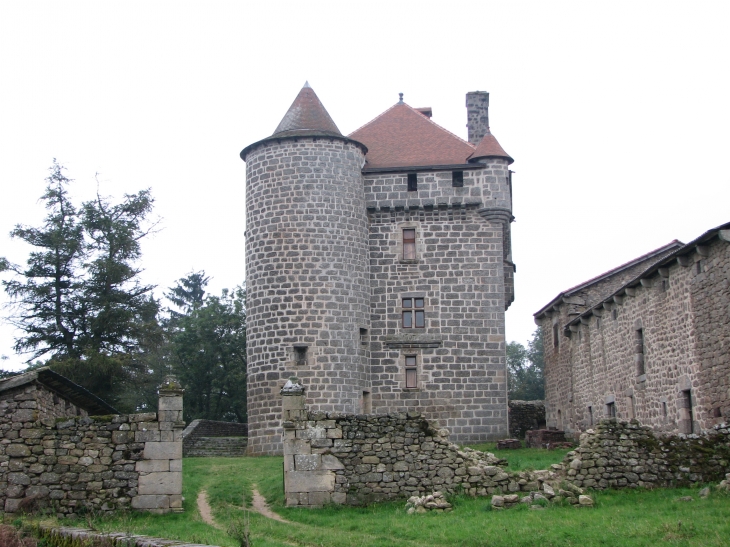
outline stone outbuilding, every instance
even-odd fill
[[[342,134],[310,86],[306,83],[273,134],[246,147],[240,154],[246,165],[246,248],[249,453],[282,453],[280,386],[291,376],[298,376],[308,385],[307,404],[316,411],[382,415],[416,410],[450,428],[452,440],[463,443],[505,438],[508,428],[504,313],[514,298],[510,224],[512,220],[511,159],[488,128],[488,92],[471,92],[466,95],[468,142],[434,123],[432,108],[413,108],[401,100],[347,137]]]
[[[547,425],[576,435],[590,428],[602,418],[635,419],[659,432],[676,433],[703,433],[730,418],[730,222],[708,231],[687,245],[676,241],[560,294],[535,314],[535,322],[542,328],[545,344],[545,388]]]

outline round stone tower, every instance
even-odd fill
[[[305,84],[272,136],[245,147],[240,155],[247,165],[246,212],[247,360],[248,374],[247,383],[249,438],[249,454],[282,453],[280,388],[290,376],[300,377],[307,388],[307,403],[311,410],[357,413],[367,404],[369,389],[365,340],[369,329],[369,272],[367,216],[361,169],[366,151],[365,146],[342,135],[311,87]]]

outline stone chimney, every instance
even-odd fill
[[[476,146],[489,131],[489,120],[488,116],[489,98],[489,93],[484,91],[476,91],[472,92],[468,92],[466,96],[468,140],[471,144]]]

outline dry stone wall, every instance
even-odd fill
[[[545,426],[545,408],[544,401],[538,400],[533,401],[509,400],[509,429],[511,437],[521,439],[525,437],[527,431],[540,429]]]
[[[6,513],[50,507],[60,516],[68,516],[82,509],[106,512],[131,508],[159,512],[182,511],[182,391],[172,384],[160,389],[159,413],[100,416],[55,416],[47,411],[47,400],[53,401],[55,395],[36,383],[4,392],[0,405],[0,506]]]
[[[596,427],[582,434],[579,448],[567,454],[564,463],[567,473],[567,479],[576,486],[600,489],[608,488],[674,486],[721,481],[730,470],[730,426],[724,423],[716,425],[705,435],[655,435],[650,427],[640,425],[637,421],[618,421],[613,419],[601,421]]]

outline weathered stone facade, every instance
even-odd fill
[[[577,436],[603,417],[634,418],[658,431],[673,433],[702,433],[730,417],[730,250],[730,223],[709,231],[691,243],[664,250],[638,265],[644,267],[627,273],[619,268],[612,277],[623,282],[604,284],[605,276],[555,300],[536,314],[536,322],[542,326],[545,343],[545,368],[547,424]]]
[[[421,156],[404,158],[380,148],[375,156],[367,147],[383,144],[362,128],[349,137],[342,136],[310,88],[304,88],[273,136],[245,148],[240,155],[247,163],[247,226],[246,231],[249,453],[281,453],[281,411],[278,390],[283,380],[295,374],[308,385],[308,403],[314,411],[384,414],[416,410],[445,424],[456,442],[476,442],[508,436],[504,313],[514,297],[510,233],[511,199],[510,159],[487,129],[488,94],[479,91],[469,95],[470,144],[430,122],[428,109],[415,110],[401,102],[372,123],[392,115],[404,116],[376,134],[388,137],[406,124],[413,127],[413,149],[423,148]],[[417,301],[424,325],[405,326],[406,305]],[[415,239],[407,251],[404,247],[406,229]],[[429,133],[427,141],[419,141],[419,131]]]
[[[68,516],[82,509],[106,512],[132,508],[157,512],[182,511],[182,391],[172,384],[160,388],[159,413],[98,416],[92,417],[41,383],[33,381],[0,392],[0,508],[9,513],[49,506],[60,516]]]

